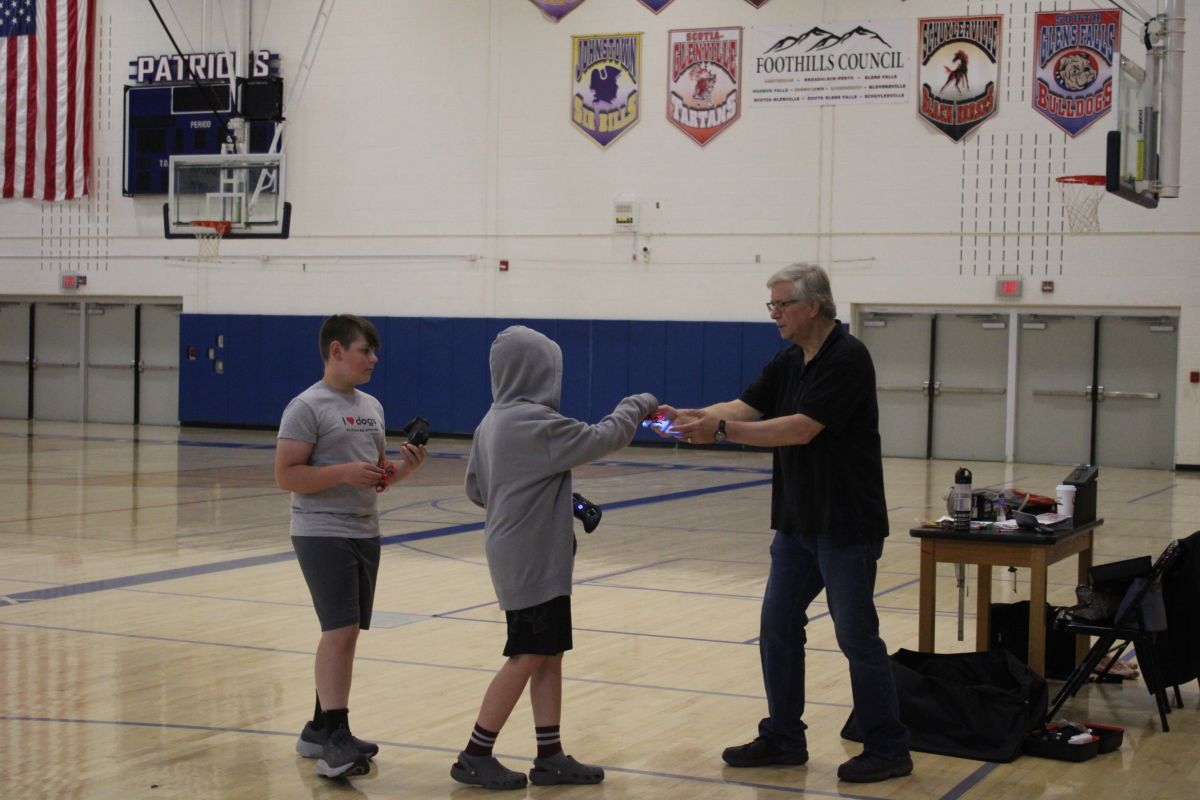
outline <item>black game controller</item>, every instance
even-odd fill
[[[420,416],[416,416],[407,422],[404,427],[400,430],[400,436],[406,437],[407,442],[416,446],[426,444],[429,440],[429,426],[427,420]]]
[[[589,534],[594,531],[601,521],[602,513],[601,508],[595,505],[578,493],[573,493],[573,511],[574,517],[580,520],[583,524],[585,532]]]

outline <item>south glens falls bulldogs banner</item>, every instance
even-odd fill
[[[573,125],[605,148],[640,120],[640,99],[641,33],[572,36],[573,90],[571,116]]]
[[[1118,8],[1069,12],[1048,12],[1035,14],[1035,37],[1037,60],[1033,89],[1033,108],[1071,136],[1077,135],[1111,110],[1113,103],[1113,75],[1120,51],[1121,12]]]
[[[924,18],[920,20],[918,41],[920,50],[918,114],[955,141],[959,141],[977,126],[996,114],[998,108],[999,50],[1001,42],[1002,16],[989,16],[944,18]]]
[[[740,87],[742,44],[742,29],[738,27],[674,30],[669,31],[669,58],[666,114],[669,121],[702,146],[731,125],[740,117]]]

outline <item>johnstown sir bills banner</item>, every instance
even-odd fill
[[[748,36],[750,104],[756,106],[791,107],[802,105],[827,105],[908,102],[913,47],[911,20],[875,20],[862,22],[846,21],[752,28]]]
[[[997,112],[1002,16],[990,16],[941,18],[922,18],[919,23],[919,115],[953,140],[958,141]]]
[[[1047,12],[1035,14],[1036,71],[1034,75],[1033,108],[1071,136],[1076,136],[1112,109],[1114,66],[1120,57],[1121,10],[1117,9],[1094,9],[1069,12]]]
[[[731,125],[740,117],[741,94],[740,89],[742,54],[742,29],[738,27],[724,28],[670,30],[668,42],[667,117],[670,122],[702,146]]]
[[[641,33],[626,33],[579,36],[572,36],[572,65],[573,87],[571,105],[572,124],[602,147],[606,147],[628,130],[640,119]]]

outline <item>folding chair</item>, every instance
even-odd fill
[[[1169,731],[1167,716],[1170,706],[1155,653],[1154,643],[1156,632],[1166,628],[1160,593],[1163,578],[1179,560],[1183,550],[1178,541],[1172,541],[1155,562],[1147,576],[1134,579],[1123,600],[1112,624],[1093,623],[1071,619],[1059,619],[1059,627],[1072,633],[1097,637],[1096,641],[1081,664],[1075,668],[1051,703],[1047,718],[1052,721],[1068,698],[1073,697],[1088,679],[1098,664],[1119,641],[1116,652],[1101,674],[1102,678],[1130,644],[1135,647],[1147,689],[1155,696],[1163,732]]]

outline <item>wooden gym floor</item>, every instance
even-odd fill
[[[383,558],[374,626],[360,638],[351,716],[356,733],[383,745],[371,775],[347,781],[322,780],[292,746],[312,706],[312,658],[319,631],[288,541],[288,497],[272,483],[273,433],[12,421],[0,421],[0,747],[4,798],[478,798],[486,792],[452,783],[447,770],[468,736],[483,692],[500,661],[504,630],[482,556],[480,512],[462,494],[466,441],[435,439],[420,475],[382,496]],[[565,659],[563,736],[567,751],[608,770],[600,787],[529,788],[529,796],[587,798],[782,798],[795,796],[904,798],[1189,797],[1200,783],[1198,685],[1190,683],[1165,735],[1159,730],[1154,704],[1141,682],[1088,687],[1064,710],[1069,717],[1123,725],[1127,733],[1121,751],[1078,765],[1026,757],[1000,765],[915,753],[913,776],[864,787],[837,783],[835,767],[859,748],[837,737],[851,702],[847,672],[822,605],[814,606],[808,663],[810,764],[802,768],[729,769],[719,760],[722,747],[750,740],[765,709],[755,637],[768,560],[769,456],[760,452],[635,447],[576,472],[576,488],[606,509],[598,531],[580,537],[573,604],[576,648]],[[1169,539],[1200,529],[1200,475],[1102,467],[1096,563],[1159,552]],[[879,570],[877,600],[888,649],[917,647],[918,547],[906,532],[914,520],[938,513],[957,463],[890,459],[885,464],[892,530]],[[1068,467],[971,463],[977,486],[1009,484],[1049,495]],[[527,769],[534,745],[529,702],[524,698],[498,740],[497,754],[513,768]],[[958,642],[953,567],[942,565],[937,639],[941,650],[970,650],[974,620],[966,618],[967,642]],[[1066,605],[1073,598],[1074,559],[1050,570],[1051,600]],[[1028,574],[996,570],[995,601],[1026,597]]]

